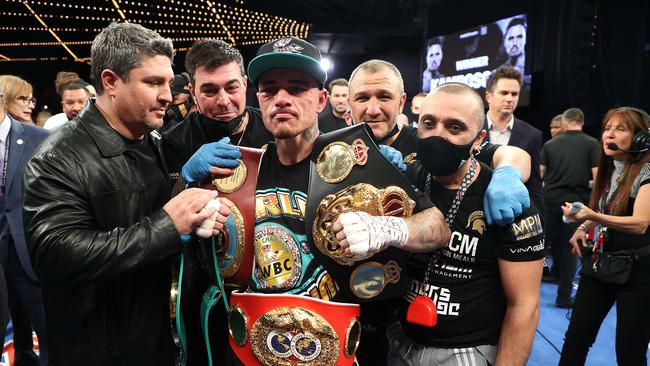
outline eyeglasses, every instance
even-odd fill
[[[31,104],[36,105],[37,101],[38,100],[34,97],[24,96],[18,96],[16,99],[21,101],[24,105],[28,105],[27,106]]]

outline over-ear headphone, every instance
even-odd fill
[[[618,110],[627,110],[635,112],[645,123],[647,129],[637,132],[633,137],[630,148],[627,152],[634,153],[641,153],[650,150],[650,115],[645,111],[641,109],[633,107],[622,107]]]

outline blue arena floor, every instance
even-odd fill
[[[542,283],[540,302],[540,318],[528,363],[527,366],[546,366],[557,365],[562,347],[565,333],[569,324],[570,310],[555,308],[555,302],[557,291],[557,284]],[[610,366],[617,365],[615,351],[616,308],[614,305],[602,324],[596,340],[589,353],[586,364],[588,366]],[[646,357],[650,357],[650,349]],[[574,284],[578,283],[577,277]]]
[[[527,366],[552,366],[557,365],[565,333],[569,323],[570,310],[556,308],[554,304],[558,285],[542,283],[541,290],[541,313],[531,353]],[[611,366],[616,365],[615,346],[615,326],[616,310],[614,306],[602,324],[596,341],[589,353],[586,365],[591,366]],[[0,366],[8,366],[4,361],[0,356]],[[6,341],[11,340],[11,330],[9,330]],[[647,355],[650,359],[650,350]]]

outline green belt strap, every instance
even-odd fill
[[[184,321],[182,317],[181,304],[182,285],[183,277],[184,257],[182,252],[181,254],[180,261],[180,265],[177,285],[176,312],[176,322],[177,334],[181,343],[182,357],[181,365],[185,366],[187,361],[187,350],[185,330]]]
[[[229,313],[229,308],[227,296],[224,294],[223,287],[223,281],[220,274],[216,251],[216,243],[214,237],[212,237],[211,244],[211,249],[217,284],[209,287],[204,294],[202,300],[200,312],[201,322],[208,358],[208,365],[211,366],[213,365],[208,324],[209,322],[209,314],[216,303],[222,298],[227,313]]]

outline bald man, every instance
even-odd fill
[[[486,134],[483,128],[484,112],[481,97],[464,84],[450,83],[435,89],[423,100],[418,127],[418,158],[430,175],[430,199],[446,216],[452,235],[448,246],[431,253],[413,255],[408,271],[412,276],[408,291],[398,309],[401,327],[395,327],[390,344],[388,364],[413,365],[464,365],[463,360],[474,360],[473,365],[524,365],[529,353],[539,315],[539,297],[544,241],[540,218],[535,206],[524,210],[513,223],[505,227],[487,224],[484,212],[483,197],[493,173],[491,169],[473,158],[473,152],[478,150]],[[437,305],[438,325],[430,327],[408,322],[406,318],[408,307],[415,298],[422,295],[432,299]]]

